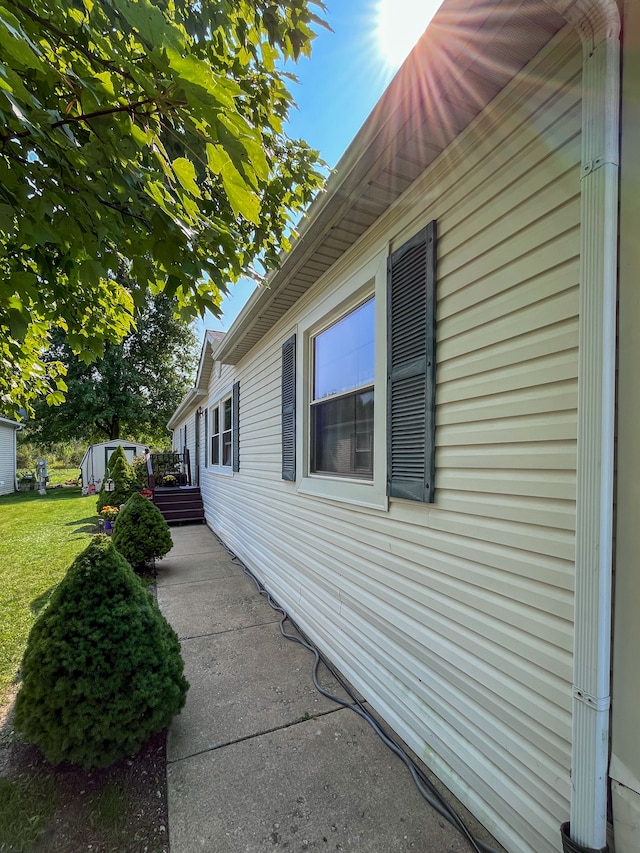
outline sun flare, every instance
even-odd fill
[[[377,6],[376,23],[377,38],[380,52],[383,59],[388,66],[395,69],[400,66],[426,28],[441,4],[443,0],[378,0]]]

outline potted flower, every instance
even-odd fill
[[[153,494],[152,490],[147,488],[142,488],[139,493],[144,497],[150,499],[152,498]]]
[[[175,487],[178,482],[177,477],[173,474],[165,474],[162,480],[162,485],[166,487]]]
[[[103,525],[104,531],[108,534],[111,530],[119,512],[119,508],[114,506],[107,505],[102,508],[100,515]]]

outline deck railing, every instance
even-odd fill
[[[190,455],[189,450],[185,448],[184,452],[150,453],[147,459],[147,470],[149,481],[149,487],[153,492],[157,487],[178,486],[188,486],[192,485],[191,476]]]
[[[152,496],[155,488],[155,476],[153,471],[153,467],[151,461],[151,455],[147,453],[146,460],[147,476],[148,484],[148,488],[152,491]]]

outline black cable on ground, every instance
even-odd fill
[[[214,534],[217,540],[254,583],[260,594],[265,596],[270,606],[282,615],[279,625],[282,636],[298,643],[310,651],[315,657],[312,675],[315,687],[324,696],[342,707],[352,710],[368,723],[385,744],[406,766],[422,798],[463,835],[476,853],[499,853],[496,849],[479,839],[475,838],[462,819],[453,808],[443,797],[425,773],[396,742],[392,737],[362,704],[342,677],[301,630],[290,616],[273,598],[267,589],[218,536]],[[321,662],[352,701],[348,702],[324,689],[319,683],[318,670]],[[290,621],[298,635],[287,633],[283,625],[286,621]]]

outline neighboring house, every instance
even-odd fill
[[[121,439],[114,440],[93,444],[88,447],[80,463],[80,471],[83,495],[94,494],[99,491],[107,470],[110,457],[118,446],[122,446],[128,462],[132,464],[134,456],[143,456],[148,449],[146,445]]]
[[[617,853],[640,851],[639,609],[640,424],[640,299],[638,295],[640,186],[640,3],[608,0],[447,0],[353,142],[300,228],[299,238],[265,288],[255,292],[223,340],[205,340],[195,387],[171,420],[175,449],[197,446],[207,521],[408,745],[431,767],[511,853],[549,853],[562,849],[560,826],[568,821],[576,849],[605,849],[610,795]]]
[[[16,439],[17,431],[23,428],[21,424],[12,420],[0,416],[0,495],[9,494],[15,492],[17,488],[16,476]]]

